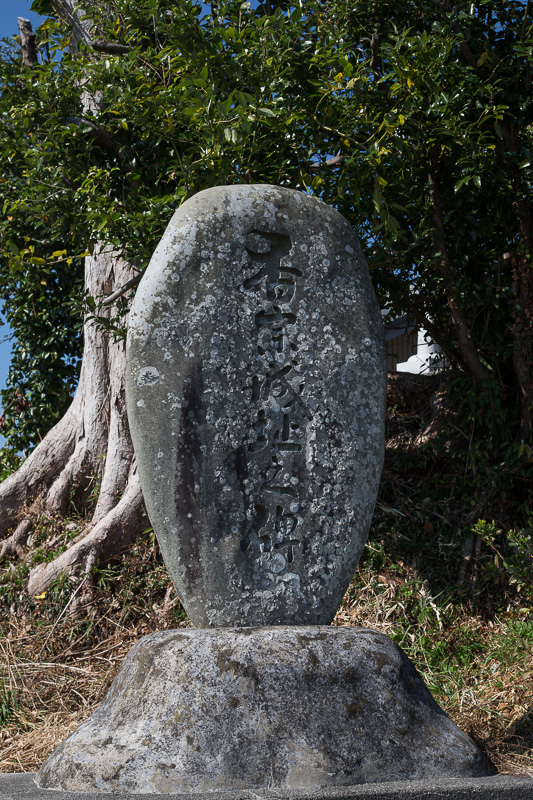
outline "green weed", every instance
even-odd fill
[[[5,687],[3,678],[0,682],[0,727],[2,727],[9,723],[17,713],[17,697],[15,692]]]

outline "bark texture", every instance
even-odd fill
[[[88,316],[84,326],[84,351],[79,385],[71,406],[63,418],[48,434],[17,472],[0,484],[0,533],[14,527],[14,531],[0,544],[0,557],[23,556],[35,519],[40,511],[53,515],[65,515],[73,492],[81,504],[88,503],[99,487],[97,500],[91,516],[71,546],[51,562],[37,565],[29,575],[28,592],[33,595],[42,593],[64,571],[78,565],[87,571],[100,558],[119,552],[134,540],[143,527],[143,503],[126,415],[124,382],[125,360],[125,343],[115,340]],[[96,298],[111,293],[133,277],[132,268],[110,251],[101,250],[85,260],[85,289]],[[108,306],[101,316],[111,315],[112,311]]]
[[[18,16],[19,38],[21,45],[22,56],[24,65],[28,67],[33,67],[38,61],[36,42],[36,34],[33,32],[30,20]]]

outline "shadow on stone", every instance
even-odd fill
[[[387,637],[372,630],[318,626],[281,626],[277,627],[169,631],[147,635],[134,646],[100,708],[54,752],[39,772],[38,786],[66,790],[147,793],[282,788],[301,789],[426,778],[486,776],[492,771],[477,746],[442,712],[404,652]]]

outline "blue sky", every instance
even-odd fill
[[[29,19],[35,29],[43,18],[30,10],[31,3],[27,0],[0,0],[0,38],[8,37],[18,33],[17,17],[20,16]],[[10,360],[11,343],[5,339],[9,336],[9,328],[5,325],[0,325],[0,389],[5,387]],[[3,437],[0,436],[0,447],[3,442]],[[1,317],[0,322],[4,322]]]
[[[17,17],[22,16],[30,20],[35,28],[43,18],[35,13],[30,11],[31,3],[27,0],[1,0],[0,5],[0,38],[7,37],[12,35],[18,33]]]

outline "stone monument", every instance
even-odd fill
[[[329,627],[365,544],[377,493],[384,450],[385,356],[381,317],[356,235],[341,214],[307,195],[275,186],[225,186],[198,193],[175,213],[140,284],[130,316],[127,362],[128,415],[148,513],[177,592],[196,629],[160,632],[144,637],[133,647],[100,708],[50,756],[37,775],[41,788],[138,794],[275,788],[307,789],[409,779],[490,775],[490,770],[477,746],[447,718],[401,649],[375,630]]]
[[[148,513],[179,596],[196,627],[331,623],[364,547],[377,493],[384,453],[385,356],[381,316],[357,238],[344,218],[333,209],[302,193],[264,185],[213,188],[191,198],[174,216],[138,289],[129,321],[127,383],[128,415]]]

